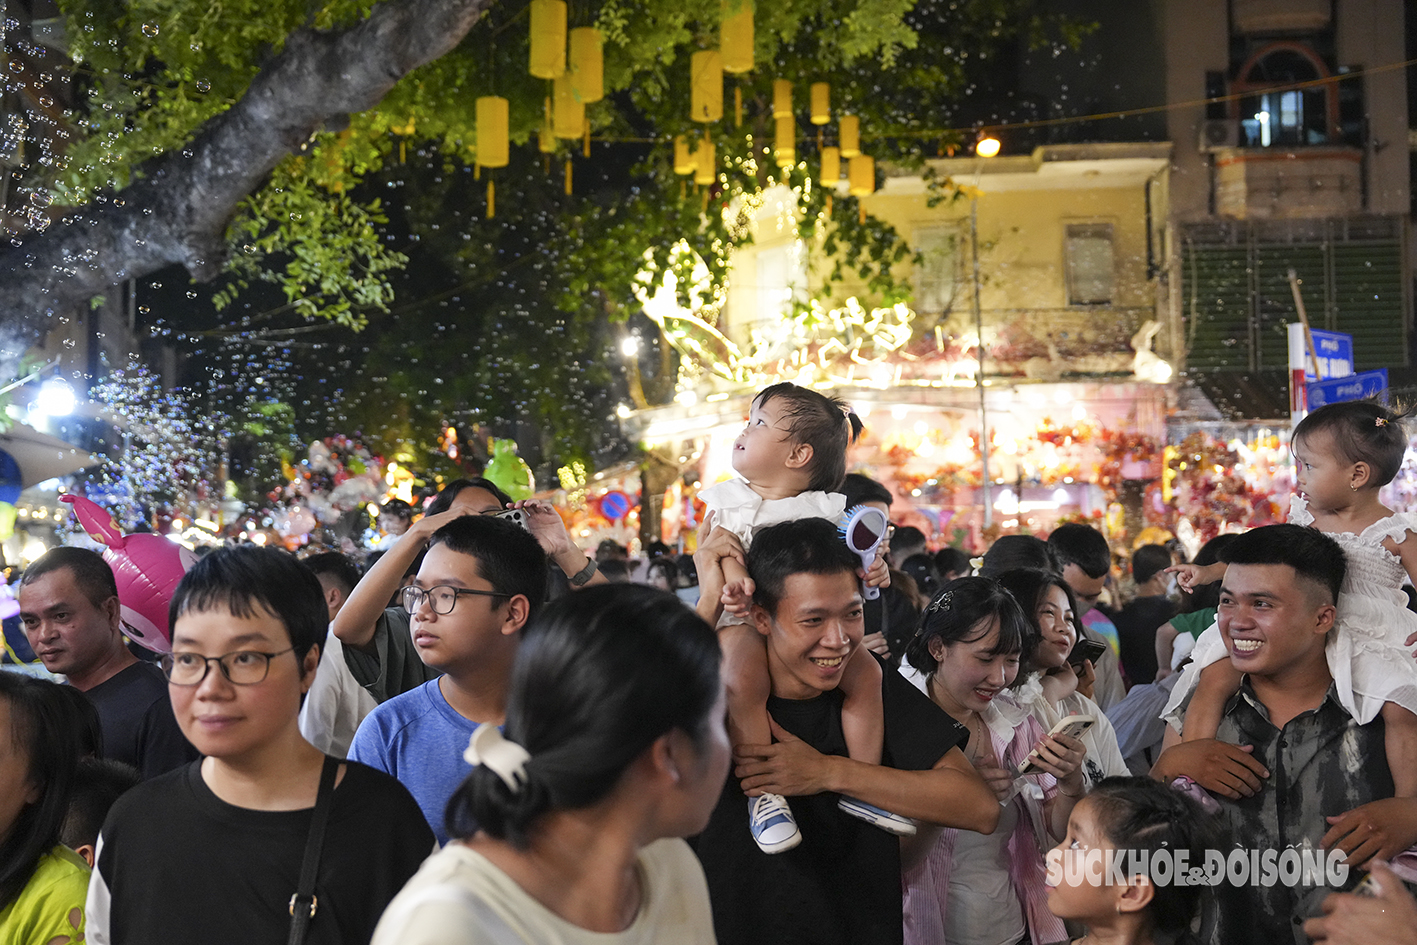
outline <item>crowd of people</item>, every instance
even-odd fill
[[[22,945],[77,943],[632,943],[1002,945],[1061,943],[1416,943],[1417,761],[1412,733],[1417,619],[1401,589],[1417,558],[1417,519],[1381,507],[1376,495],[1403,457],[1402,416],[1369,402],[1316,410],[1295,430],[1300,489],[1289,523],[1220,537],[1187,562],[1176,547],[1142,545],[1119,570],[1105,536],[1082,523],[997,539],[978,560],[908,527],[852,534],[862,508],[890,515],[891,490],[844,465],[859,424],[840,401],[785,383],[760,392],[733,455],[736,478],[705,497],[710,513],[691,557],[656,548],[634,568],[621,548],[577,549],[555,509],[540,500],[513,501],[486,479],[450,482],[365,569],[335,551],[298,558],[279,549],[235,543],[202,556],[177,586],[169,607],[170,651],[153,663],[127,646],[114,576],[100,554],[66,546],[27,567],[16,590],[26,639],[51,678],[0,671],[0,835],[0,941]]]

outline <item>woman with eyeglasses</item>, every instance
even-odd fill
[[[319,582],[309,570],[283,551],[247,545],[218,550],[200,560],[179,584],[170,606],[174,650],[163,659],[173,710],[183,733],[205,758],[140,785],[116,802],[100,835],[88,897],[88,943],[201,942],[208,945],[288,942],[294,922],[302,923],[304,943],[368,942],[381,910],[434,847],[433,837],[415,801],[395,779],[367,767],[326,756],[302,738],[296,722],[301,700],[314,676],[327,617]]]

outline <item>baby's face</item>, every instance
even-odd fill
[[[747,425],[735,442],[732,458],[733,469],[750,482],[763,482],[779,477],[787,467],[788,460],[796,445],[787,430],[788,422],[782,411],[783,401],[775,400],[765,404],[755,400],[752,407]]]

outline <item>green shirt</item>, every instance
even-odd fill
[[[80,945],[84,940],[84,913],[90,870],[83,858],[65,846],[57,845],[41,857],[34,873],[18,897],[0,912],[0,929],[4,929],[4,941],[9,945]]]
[[[443,674],[423,664],[412,641],[409,614],[402,607],[394,606],[386,609],[375,625],[372,652],[349,646],[343,648],[347,665],[353,677],[380,704]]]
[[[1215,622],[1218,611],[1216,608],[1205,608],[1194,612],[1178,614],[1172,617],[1169,622],[1179,635],[1188,635],[1198,638],[1200,634]]]

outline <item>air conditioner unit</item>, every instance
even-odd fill
[[[1238,123],[1230,119],[1207,119],[1201,125],[1200,132],[1199,149],[1204,152],[1238,147]]]

